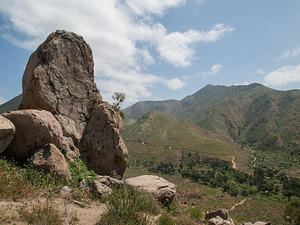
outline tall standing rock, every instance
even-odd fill
[[[63,128],[64,136],[71,137],[75,143],[79,142],[89,117],[88,109],[91,98],[101,98],[94,82],[94,64],[92,54],[92,50],[82,37],[70,32],[61,31],[57,31],[50,34],[44,43],[42,43],[39,47],[31,56],[25,70],[23,77],[23,97],[20,105],[20,109],[41,109],[49,111],[55,116]]]
[[[121,120],[119,115],[111,105],[102,102],[102,98],[94,82],[94,66],[91,48],[88,45],[83,38],[73,33],[64,31],[56,31],[48,36],[45,42],[41,44],[38,48],[31,56],[25,70],[23,78],[23,97],[20,105],[20,109],[41,109],[49,111],[53,114],[61,125],[63,130],[63,135],[67,138],[72,138],[79,150],[88,167],[98,173],[104,175],[109,175],[114,174],[122,176],[125,170],[127,162],[127,149],[123,141],[119,131]]]

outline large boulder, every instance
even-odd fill
[[[15,127],[11,121],[0,115],[0,154],[7,148],[13,139],[15,132]]]
[[[15,125],[16,129],[15,137],[9,146],[4,153],[5,155],[18,160],[24,160],[31,156],[34,151],[38,148],[46,144],[51,143],[55,144],[57,146],[61,146],[61,138],[63,135],[62,129],[60,125],[53,115],[49,112],[44,110],[19,110],[1,114],[5,117],[11,121]]]
[[[31,163],[38,169],[56,176],[61,179],[66,180],[64,181],[70,182],[72,178],[68,164],[66,161],[64,156],[55,145],[50,143],[44,146],[37,150],[31,158]]]
[[[156,199],[161,202],[169,201],[169,202],[173,200],[176,194],[176,185],[158,176],[152,175],[144,175],[140,176],[126,179],[125,182],[128,185],[141,191],[147,192],[148,193],[153,194]]]
[[[31,56],[25,70],[23,77],[23,97],[20,105],[20,109],[43,109],[49,111],[54,114],[56,118],[62,126],[65,137],[71,137],[76,144],[81,138],[86,124],[89,118],[89,105],[92,99],[97,99],[101,102],[101,97],[94,82],[94,66],[92,54],[92,50],[82,37],[70,32],[62,31],[57,31],[50,34],[44,43],[41,44],[38,48]]]
[[[80,145],[80,149],[81,155],[85,162],[87,162],[88,167],[93,170],[97,173],[103,175],[119,175],[121,178],[126,168],[128,152],[126,146],[123,141],[120,131],[121,122],[122,120],[118,112],[117,113],[110,104],[106,103],[102,103],[94,107],[93,111],[91,112],[90,119],[87,125],[85,133],[81,141]]]

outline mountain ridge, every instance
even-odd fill
[[[252,148],[266,150],[277,150],[282,149],[290,151],[300,151],[300,144],[298,140],[300,139],[300,90],[278,91],[257,83],[247,85],[239,85],[229,86],[216,85],[208,85],[191,95],[187,96],[181,100],[146,102],[140,102],[124,110],[129,120],[134,121],[137,117],[158,109],[177,119],[186,119],[202,128],[206,129],[223,137],[231,140],[242,145],[250,146]],[[131,109],[134,109],[135,115],[132,117]],[[155,109],[153,110],[153,104]]]

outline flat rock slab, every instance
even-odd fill
[[[124,180],[126,184],[132,187],[145,192],[153,194],[155,198],[162,202],[167,200],[171,202],[174,198],[176,194],[176,185],[170,182],[165,179],[158,176],[152,175],[144,175],[136,177],[135,177]]]

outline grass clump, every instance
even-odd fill
[[[189,213],[190,217],[197,221],[199,221],[199,222],[203,220],[203,213],[201,208],[199,207],[194,207],[196,208],[191,208],[189,209]]]
[[[85,163],[79,158],[77,158],[76,161],[68,163],[72,177],[72,182],[73,186],[77,187],[79,184],[81,180],[85,179],[90,183],[92,183],[97,178],[97,174],[93,171],[88,169]]]
[[[122,187],[122,188],[114,190],[112,194],[107,197],[107,207],[108,209],[106,213],[102,215],[100,220],[96,225],[118,225],[122,224],[131,225],[148,225],[147,217],[145,214],[155,215],[159,213],[159,208],[155,201],[149,196],[141,193],[127,186]]]
[[[10,199],[15,200],[30,197],[41,192],[41,191],[45,192],[50,193],[53,188],[59,186],[63,185],[63,182],[48,174],[45,174],[29,166],[23,168],[19,166],[13,161],[8,161],[4,159],[0,159],[0,199]]]
[[[175,220],[169,215],[165,213],[161,215],[158,221],[158,224],[161,225],[176,225]]]
[[[300,224],[300,198],[294,198],[296,199],[292,199],[286,206],[284,214],[284,219],[294,225]]]
[[[52,205],[47,202],[45,203],[47,204],[34,206],[30,209],[21,208],[19,211],[20,216],[30,224],[35,225],[62,225],[63,221],[60,216],[58,210],[54,209]]]

